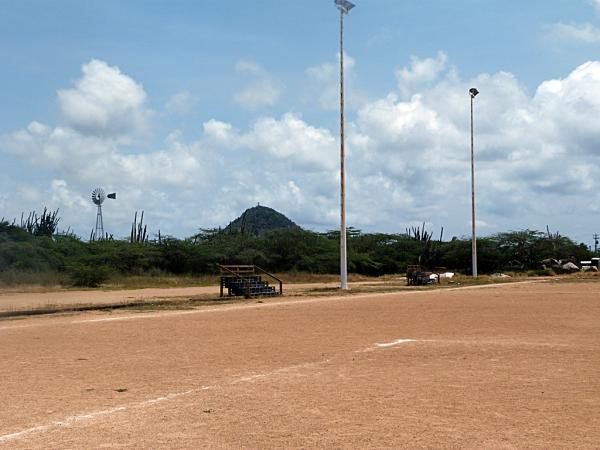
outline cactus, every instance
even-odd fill
[[[37,236],[45,236],[52,237],[57,231],[58,224],[61,219],[58,217],[59,209],[50,212],[45,206],[42,213],[39,217],[36,211],[31,211],[25,220],[24,213],[22,213],[19,227],[31,234]]]
[[[423,223],[422,227],[411,227],[410,229],[406,228],[406,235],[411,239],[417,241],[421,244],[420,254],[418,260],[419,266],[422,263],[428,266],[436,265],[439,258],[439,247],[443,240],[444,227],[441,228],[439,241],[433,241],[433,232],[430,232],[425,229],[425,223]]]
[[[143,244],[148,242],[147,226],[143,225],[144,215],[144,211],[142,211],[139,222],[138,224],[138,212],[136,211],[135,213],[130,235],[130,243],[134,243]]]

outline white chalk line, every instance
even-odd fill
[[[192,389],[185,391],[168,394],[160,397],[126,405],[117,406],[112,408],[70,416],[60,421],[53,421],[45,425],[41,425],[4,435],[0,435],[0,444],[6,442],[18,440],[34,434],[39,434],[61,428],[67,428],[79,423],[91,421],[101,417],[113,415],[122,412],[149,407],[165,402],[179,398],[222,388],[222,385],[207,385],[196,389]],[[264,380],[295,371],[307,369],[313,369],[327,364],[331,362],[331,357],[320,361],[300,364],[288,366],[264,373],[249,375],[237,378],[227,384],[233,386],[246,383],[253,383],[260,380]],[[417,342],[416,340],[396,340],[397,344],[401,341],[410,342]],[[373,350],[384,347],[377,347],[383,344],[374,344]]]
[[[203,309],[182,311],[139,314],[105,318],[93,319],[80,319],[72,321],[64,321],[42,322],[34,324],[0,327],[0,331],[39,327],[45,327],[105,323],[136,320],[169,318],[179,316],[215,313],[224,313],[233,311],[257,309],[270,308],[339,301],[367,300],[365,299],[375,300],[382,298],[397,296],[412,296],[430,294],[438,294],[455,291],[496,288],[502,288],[544,282],[535,280],[502,284],[496,284],[450,288],[434,290],[412,291],[403,291],[380,293],[375,293],[347,296],[325,297],[317,297],[300,300],[292,300],[262,303],[260,304],[246,304],[227,306],[216,306],[209,309]]]
[[[410,339],[400,339],[395,341],[387,343],[379,343],[375,344],[376,347],[381,348],[386,348],[393,347],[408,343],[417,342],[416,340]]]
[[[266,379],[275,376],[295,371],[306,369],[311,369],[331,362],[331,359],[326,359],[321,361],[290,366],[274,370],[270,372],[263,374],[258,374],[247,376],[242,377],[235,380],[229,384],[233,385],[244,383],[252,383],[258,380]]]
[[[362,350],[355,351],[355,353],[363,353],[372,352],[378,350],[389,349],[393,348],[412,343],[421,342],[425,342],[421,340],[407,339],[398,339],[392,342],[382,343],[377,343],[370,347]],[[431,340],[427,342],[432,342]]]
[[[103,416],[109,416],[124,411],[143,408],[177,398],[189,395],[193,393],[215,388],[211,386],[205,386],[199,389],[185,391],[183,392],[173,393],[153,399],[142,401],[142,402],[119,406],[108,409],[85,413],[71,416],[59,421],[54,421],[47,424],[30,428],[17,432],[0,436],[0,443],[17,440],[32,434],[37,434],[59,428],[66,428],[79,423],[93,420]]]

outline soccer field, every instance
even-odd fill
[[[536,448],[599,448],[600,440],[600,283],[544,282],[443,290],[343,297],[269,299],[262,303],[214,306],[182,311],[96,313],[0,321],[0,448]]]

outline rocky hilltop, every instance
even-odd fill
[[[274,209],[258,205],[258,206],[248,209],[239,217],[229,224],[226,229],[228,230],[241,231],[250,234],[260,234],[273,230],[301,228],[285,216]]]

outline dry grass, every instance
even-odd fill
[[[160,275],[156,276],[150,275],[140,275],[136,276],[130,275],[119,275],[111,278],[107,283],[102,285],[102,290],[123,290],[153,288],[172,288],[195,287],[219,285],[219,277],[216,275],[204,275],[198,276],[184,275],[180,276],[170,275]]]
[[[187,275],[179,276],[158,274],[160,275],[116,275],[98,289],[103,290],[122,290],[152,288],[171,288],[213,286],[219,285],[219,275],[191,276]],[[0,293],[37,292],[53,292],[67,290],[81,290],[81,288],[72,288],[62,285],[63,280],[59,274],[52,273],[0,272]],[[349,282],[361,284],[353,286],[352,292],[373,293],[407,289],[404,274],[387,275],[379,277],[371,277],[355,274],[349,274]],[[443,279],[441,284],[414,288],[422,290],[449,287],[507,283],[529,279],[542,279],[523,273],[509,273],[510,278],[498,278],[487,275],[482,275],[475,279],[469,276],[457,275],[451,280]],[[273,274],[284,281],[284,286],[298,284],[335,283],[339,282],[339,274],[316,274],[297,272]],[[600,280],[600,273],[588,272],[550,278],[567,282],[573,282],[591,280]],[[300,295],[319,295],[340,294],[339,289],[331,287],[303,290]]]
[[[317,283],[328,283],[339,282],[340,276],[339,274],[316,274],[300,272],[291,272],[289,273],[276,273],[274,275],[284,281],[284,283],[294,284]],[[356,274],[349,274],[348,277],[349,282],[385,281],[400,277],[398,275],[388,275],[380,277],[372,277]]]
[[[184,276],[166,275],[152,276],[154,275],[128,276],[116,276],[102,286],[102,290],[121,290],[128,289],[161,288],[194,287],[219,285],[220,279],[219,275]],[[339,275],[331,274],[313,274],[307,273],[294,272],[290,273],[277,273],[273,275],[280,279],[286,284],[323,283],[330,283],[339,281]],[[349,274],[349,282],[383,282],[399,278],[405,279],[401,276],[368,277],[363,275]],[[264,276],[267,281],[271,281],[268,277]]]
[[[219,285],[219,275],[202,275],[198,276],[184,275],[151,274],[146,275],[115,275],[97,290],[123,290],[153,288],[174,288],[212,286]],[[31,292],[52,292],[66,290],[82,290],[82,288],[69,287],[66,283],[64,276],[54,273],[5,272],[0,274],[0,291],[6,293]],[[331,274],[315,274],[294,272],[273,274],[287,284],[316,283],[329,283],[339,281],[339,275]],[[349,274],[349,282],[386,281],[399,278],[399,276],[370,277],[354,274]]]
[[[64,275],[54,272],[37,272],[15,271],[10,270],[5,272],[0,272],[0,292],[45,292],[63,290]]]

